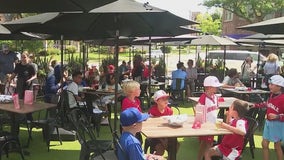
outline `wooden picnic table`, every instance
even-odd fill
[[[168,158],[171,160],[176,160],[177,148],[177,138],[182,137],[189,137],[202,136],[215,135],[219,135],[232,134],[232,132],[225,129],[216,129],[216,125],[212,123],[208,123],[202,124],[200,129],[193,129],[192,127],[194,120],[194,116],[188,115],[188,119],[184,123],[182,127],[178,127],[170,126],[167,122],[163,117],[154,118],[150,118],[142,123],[142,130],[141,132],[148,138],[168,138]]]

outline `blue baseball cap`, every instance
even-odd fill
[[[149,115],[145,113],[141,113],[137,108],[132,107],[127,109],[122,112],[121,111],[120,117],[120,121],[122,126],[129,126],[135,123],[137,123],[147,120],[147,119],[149,116]]]

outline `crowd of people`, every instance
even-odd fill
[[[119,75],[119,79],[118,90],[123,91],[124,97],[121,101],[121,112],[120,116],[121,128],[121,137],[119,141],[121,145],[122,149],[118,149],[118,156],[120,160],[129,159],[141,160],[148,159],[163,159],[164,152],[168,149],[168,143],[166,138],[160,138],[148,139],[152,148],[155,152],[151,154],[145,154],[142,148],[142,136],[140,132],[142,128],[142,122],[149,117],[156,117],[173,115],[173,110],[168,106],[170,95],[163,90],[156,91],[153,96],[154,103],[148,111],[148,114],[144,114],[140,99],[141,89],[140,82],[151,77],[157,78],[154,73],[157,66],[146,62],[138,58],[133,63],[133,69],[130,62],[122,61],[121,65],[116,69],[113,64],[107,65],[105,70],[102,70],[94,64],[83,73],[79,70],[73,70],[70,77],[67,66],[62,66],[55,60],[50,61],[49,68],[44,89],[45,102],[52,102],[53,97],[58,95],[64,88],[74,94],[69,99],[69,108],[79,107],[77,101],[85,101],[85,95],[80,93],[80,87],[84,86],[111,91],[115,91],[115,76],[116,70]],[[269,142],[273,142],[276,153],[279,160],[283,158],[283,154],[281,148],[281,143],[284,137],[282,129],[284,118],[283,94],[284,82],[284,78],[279,75],[281,71],[276,54],[270,54],[263,68],[264,76],[271,95],[266,103],[258,104],[252,107],[267,107],[267,117],[264,128],[262,144],[264,160],[268,160],[269,154]],[[244,137],[248,128],[248,123],[245,116],[248,109],[248,105],[242,101],[236,100],[229,108],[226,114],[226,120],[220,124],[220,127],[232,131],[233,134],[224,136],[220,144],[213,146],[214,136],[203,136],[199,137],[200,143],[197,160],[210,160],[212,156],[219,156],[229,160],[237,159],[241,154],[243,149]],[[34,61],[34,55],[30,54],[26,51],[21,54],[21,60],[19,60],[14,52],[10,51],[6,45],[3,45],[0,55],[0,77],[1,83],[8,83],[15,88],[14,92],[18,93],[20,100],[24,98],[25,90],[34,90],[34,86],[38,85],[37,77],[38,67]],[[251,65],[253,60],[252,57],[247,57],[244,61],[240,75],[234,68],[228,70],[221,84],[217,77],[210,75],[205,78],[203,83],[204,91],[200,97],[198,103],[210,108],[205,116],[208,122],[215,123],[217,118],[218,102],[216,94],[219,87],[225,87],[232,88],[242,86],[252,87],[250,81],[255,75],[256,67]],[[172,78],[171,89],[177,89],[177,79],[181,79],[180,89],[186,90],[186,96],[190,97],[195,90],[195,84],[198,77],[198,73],[193,60],[189,59],[186,68],[183,62],[177,62],[177,70],[172,72]],[[114,96],[104,96],[106,104],[113,103]]]

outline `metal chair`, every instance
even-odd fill
[[[172,85],[170,92],[171,96],[172,97],[174,101],[182,101],[182,102],[184,101],[185,87],[183,88],[181,87],[185,80],[180,78],[175,78],[177,79],[173,79],[176,81],[176,85],[174,90]]]
[[[255,131],[257,130],[258,126],[258,122],[254,119],[251,117],[246,116],[245,119],[247,120],[248,124],[248,129],[244,138],[244,142],[243,149],[242,153],[245,149],[247,144],[249,143],[249,146],[252,158],[254,159],[254,148],[255,148],[253,140],[253,136]],[[218,156],[214,156],[213,155],[212,160],[221,160],[222,158]],[[238,156],[238,160],[241,160],[242,159],[242,155],[239,158]]]
[[[80,158],[78,159],[83,160],[89,160],[90,156],[93,158],[99,156],[103,159],[105,159],[103,153],[109,150],[112,150],[112,141],[110,140],[100,140],[96,139],[96,137],[94,133],[94,129],[87,116],[83,111],[77,108],[72,110],[68,113],[68,117],[71,123],[72,123],[73,129],[77,132],[77,136],[79,141],[81,145]]]
[[[32,139],[31,135],[32,133],[32,129],[35,128],[42,128],[43,138],[44,139],[46,143],[48,148],[48,153],[50,150],[51,133],[55,130],[57,135],[57,139],[60,141],[60,145],[62,145],[62,142],[59,131],[59,125],[57,121],[56,114],[57,111],[56,110],[59,105],[60,105],[58,101],[54,101],[56,102],[50,102],[57,106],[57,107],[49,109],[45,112],[43,116],[42,117],[42,112],[38,112],[37,117],[38,118],[35,118],[31,121],[30,122],[28,130],[29,131],[28,146]]]
[[[4,152],[6,153],[7,159],[8,157],[8,153],[14,151],[19,153],[22,159],[23,160],[24,160],[24,156],[23,151],[21,146],[20,141],[18,137],[13,135],[10,132],[2,131],[0,133],[0,160],[1,160],[2,154]]]
[[[258,127],[258,122],[254,119],[252,117],[248,117],[248,115],[246,118],[248,122],[248,127],[249,125],[247,132],[245,136],[244,143],[243,151],[248,143],[249,143],[250,152],[253,159],[254,159],[254,150],[255,146],[254,141],[254,134]]]

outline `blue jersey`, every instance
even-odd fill
[[[138,139],[135,136],[128,132],[123,132],[121,136],[119,141],[121,145],[122,149],[123,147],[124,152],[124,154],[118,146],[118,159],[121,160],[144,160],[146,159],[140,143]]]

